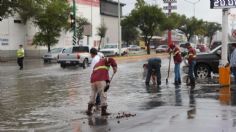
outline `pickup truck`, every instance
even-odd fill
[[[65,49],[62,53],[58,55],[58,63],[60,63],[61,68],[65,68],[65,67],[70,65],[74,66],[78,65],[83,67],[85,69],[90,64],[92,59],[90,54],[89,51],[89,47],[87,46],[75,46],[71,47],[67,49]]]
[[[106,44],[100,51],[102,53],[106,56],[115,56],[119,55],[119,51],[118,44],[114,43],[115,44],[111,43],[110,44]],[[128,53],[128,48],[121,48],[121,55],[124,55]]]

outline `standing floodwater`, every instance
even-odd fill
[[[20,71],[15,64],[5,63],[0,63],[0,131],[46,131],[52,132],[59,131],[63,132],[80,131],[86,132],[99,131],[97,132],[114,131],[149,132],[149,131],[172,132],[176,131],[181,132],[198,132],[202,131],[215,132],[235,132],[236,128],[236,97],[235,92],[226,88],[208,87],[203,87],[197,84],[195,88],[187,87],[184,83],[176,88],[173,84],[174,75],[172,66],[168,86],[165,82],[167,71],[168,59],[163,59],[163,63],[161,68],[162,76],[162,85],[159,87],[152,86],[146,87],[143,77],[143,71],[142,66],[145,61],[129,62],[123,62],[118,64],[118,71],[111,83],[111,86],[108,92],[108,102],[109,106],[108,111],[113,114],[107,118],[101,116],[97,112],[90,118],[84,113],[87,108],[88,96],[90,93],[90,85],[89,81],[90,69],[86,69],[70,67],[62,70],[58,64],[49,64],[45,65],[35,60],[29,62],[25,62],[24,70]]]

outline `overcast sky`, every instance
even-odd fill
[[[188,17],[190,17],[194,16],[194,4],[192,3],[196,2],[195,7],[195,17],[208,21],[222,23],[222,9],[210,9],[210,0],[200,0],[198,3],[198,0],[177,0],[177,3],[173,3],[173,5],[177,5],[177,10],[174,11],[180,14],[184,14]],[[126,4],[123,8],[123,14],[126,15],[130,13],[130,12],[134,7],[136,0],[120,0],[120,2],[122,2]],[[164,4],[163,1],[164,0],[145,0],[147,3],[152,4],[156,4],[160,7],[166,6],[168,4]],[[235,12],[235,9],[230,11],[233,12],[231,13]],[[188,1],[190,2],[185,2]]]

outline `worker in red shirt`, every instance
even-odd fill
[[[189,70],[188,75],[190,78],[190,83],[186,85],[192,86],[195,86],[195,83],[194,70],[196,63],[196,52],[194,48],[192,47],[190,43],[186,43],[186,46],[188,50],[188,54],[186,58],[188,59],[189,66]]]
[[[180,85],[181,83],[180,67],[180,65],[182,61],[181,53],[179,47],[175,46],[177,45],[171,44],[170,47],[169,51],[173,54],[173,58],[175,66],[174,68],[175,78],[175,85]]]
[[[109,80],[109,69],[111,65],[113,69],[113,73],[114,75],[117,71],[117,65],[116,61],[112,58],[103,58],[99,60],[100,61],[96,63],[93,69],[93,71],[91,77],[91,85],[92,89],[90,97],[90,100],[88,104],[88,108],[86,112],[88,116],[89,115],[92,115],[92,109],[95,103],[96,99],[96,95],[98,94],[100,95],[101,105],[101,115],[104,116],[110,115],[111,114],[107,112],[107,99],[106,95],[104,91],[104,89],[106,86],[106,81]]]

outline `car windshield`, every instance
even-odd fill
[[[113,48],[117,48],[117,45],[106,45],[105,44],[104,49]]]
[[[54,49],[53,49],[49,52],[52,53],[60,53],[62,49],[63,48],[56,48]]]

